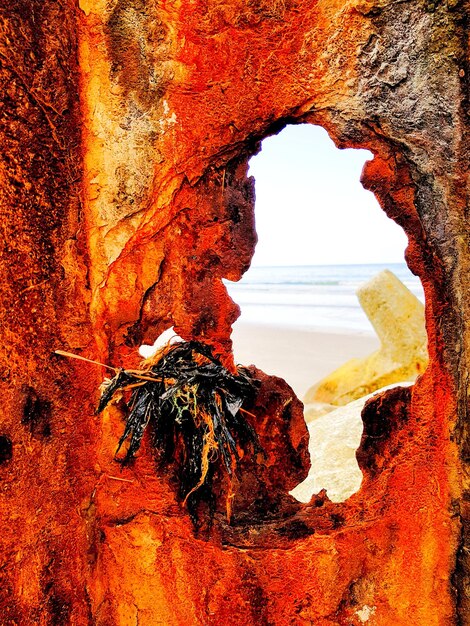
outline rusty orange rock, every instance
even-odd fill
[[[469,624],[468,573],[468,386],[469,321],[466,183],[468,130],[466,2],[393,3],[388,0],[285,0],[79,1],[0,0],[1,118],[0,191],[2,202],[2,339],[0,383],[3,410],[0,437],[2,583],[0,594],[2,624],[186,625],[420,625]],[[157,472],[147,439],[134,466],[121,472],[112,458],[123,425],[117,410],[98,420],[94,413],[103,372],[93,365],[63,360],[52,353],[57,347],[117,366],[137,364],[137,347],[171,326],[184,338],[207,342],[232,367],[230,332],[239,308],[228,296],[221,279],[237,280],[249,266],[256,238],[254,226],[254,180],[247,178],[247,163],[263,138],[299,121],[323,125],[339,147],[367,147],[375,155],[363,173],[363,182],[408,235],[407,262],[424,283],[430,366],[411,390],[393,390],[366,407],[364,437],[358,454],[364,476],[362,489],[345,503],[333,504],[320,493],[307,505],[296,504],[286,493],[305,472],[305,426],[299,421],[300,407],[285,383],[261,376],[264,390],[254,410],[256,427],[269,448],[268,460],[246,465],[231,525],[217,509],[214,523],[198,536],[167,475]]]

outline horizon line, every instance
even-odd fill
[[[403,261],[370,261],[366,262],[342,263],[313,263],[285,264],[281,265],[261,264],[251,264],[249,269],[254,268],[274,268],[297,267],[319,267],[352,266],[377,265],[408,265],[404,259]]]

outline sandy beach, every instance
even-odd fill
[[[311,385],[350,359],[368,355],[379,347],[379,342],[376,336],[368,333],[342,330],[305,330],[284,326],[239,322],[234,325],[234,330],[232,336],[236,361],[245,365],[254,364],[266,373],[282,377],[290,384],[301,400]]]

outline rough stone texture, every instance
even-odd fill
[[[106,1],[0,0],[1,121],[2,305],[1,395],[3,408],[0,438],[2,577],[2,619],[5,624],[187,625],[356,624],[435,626],[470,623],[468,541],[470,524],[468,399],[469,311],[466,183],[468,150],[467,3],[459,0],[258,0]],[[255,519],[239,514],[231,525],[218,515],[212,528],[197,536],[167,477],[156,470],[147,441],[134,466],[120,473],[112,456],[123,424],[112,410],[99,422],[93,414],[101,372],[89,364],[66,362],[50,355],[55,346],[115,364],[136,362],[135,347],[173,324],[180,336],[210,342],[231,366],[230,327],[238,312],[220,280],[239,278],[249,264],[256,238],[253,221],[254,181],[246,178],[248,160],[264,137],[296,121],[322,124],[339,146],[370,148],[375,157],[364,170],[363,181],[410,237],[406,260],[425,286],[430,366],[411,390],[389,392],[368,406],[359,458],[364,477],[361,490],[344,504],[331,503],[321,494],[302,507],[285,495],[263,512],[264,488],[275,475],[285,491],[293,486],[286,477],[304,473],[303,454],[282,456],[286,448],[298,448],[306,432],[295,420],[296,410],[279,413],[279,398],[291,393],[278,381],[264,382],[268,404],[254,418],[262,436],[273,440],[269,482],[252,485],[254,501],[259,493]],[[284,430],[273,425],[285,416]]]
[[[415,381],[418,375],[426,369],[428,361],[427,350],[427,337],[425,327],[424,306],[391,271],[385,269],[359,288],[357,294],[361,305],[378,335],[381,344],[379,350],[361,359],[351,359],[311,387],[307,392],[304,399],[305,404],[320,403],[342,406],[363,397],[378,389],[403,381]]]
[[[366,396],[339,407],[331,405],[310,405],[305,414],[310,437],[309,449],[311,464],[310,470],[306,479],[290,492],[295,498],[302,502],[309,502],[313,495],[325,490],[330,500],[334,502],[341,502],[347,499],[359,489],[363,478],[356,459],[356,451],[359,446],[363,432],[362,410],[367,402],[376,395],[397,387],[409,386],[408,381],[397,385],[391,385]]]
[[[336,409],[311,421],[308,425],[310,437],[310,444],[309,448],[311,463],[310,471],[305,481],[301,483],[290,493],[301,502],[309,502],[313,495],[324,489],[331,501],[336,502],[344,501],[358,490],[362,481],[362,474],[356,461],[355,453],[360,443],[363,428],[361,412],[366,400],[361,398]]]
[[[75,13],[67,3],[14,1],[0,2],[0,186],[1,226],[0,261],[2,280],[0,285],[2,349],[0,353],[0,394],[2,401],[0,436],[0,513],[1,525],[0,620],[2,624],[86,624],[92,619],[85,585],[90,558],[87,528],[89,519],[87,505],[93,487],[96,440],[92,404],[99,372],[55,359],[51,353],[58,344],[74,351],[87,349],[93,352],[93,334],[87,314],[89,298],[86,288],[87,243],[84,237],[80,182],[81,175],[80,114],[77,86],[79,79]]]

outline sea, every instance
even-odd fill
[[[424,303],[424,296],[420,280],[410,272],[405,263],[388,263],[387,264],[325,265],[268,267],[251,267],[239,282],[224,281],[231,297],[241,308],[241,316],[238,323],[260,324],[292,327],[302,330],[343,331],[373,334],[372,326],[359,304],[356,294],[357,288],[383,270],[387,269],[392,272]]]

